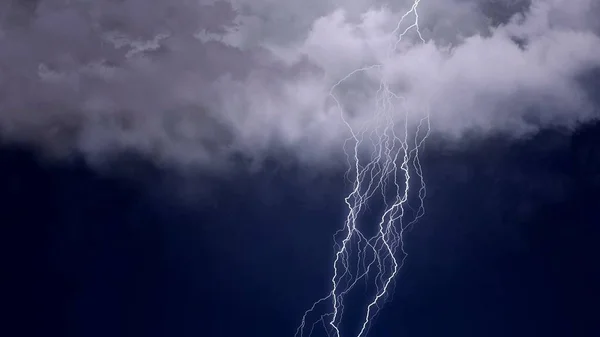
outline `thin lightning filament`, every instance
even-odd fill
[[[349,165],[346,176],[350,181],[352,188],[344,200],[347,207],[347,214],[342,228],[334,234],[334,245],[333,274],[329,293],[314,303],[305,313],[295,333],[295,337],[311,336],[318,327],[322,327],[328,336],[341,337],[344,318],[344,302],[349,292],[362,282],[373,291],[363,310],[356,337],[363,337],[367,335],[373,320],[393,291],[394,282],[404,264],[407,254],[404,247],[404,232],[424,215],[424,202],[426,191],[420,159],[420,151],[430,131],[430,122],[428,110],[412,130],[409,126],[410,110],[403,97],[393,92],[383,74],[386,67],[382,64],[375,64],[366,67],[355,69],[332,86],[329,93],[351,135],[343,145]],[[374,98],[375,105],[368,123],[359,127],[353,127],[346,116],[342,103],[335,93],[340,85],[358,74],[379,71],[380,82]],[[396,54],[400,43],[409,32],[414,31],[420,42],[425,43],[419,28],[419,16],[417,11],[420,0],[415,0],[409,10],[403,14],[394,30],[390,33],[393,38],[387,50],[388,60]],[[362,217],[374,200],[382,200],[383,209],[376,223],[362,221]],[[418,187],[415,196],[419,206],[415,209],[408,204],[414,192],[411,186],[411,179],[416,180]],[[413,19],[404,30],[400,29],[409,19]],[[369,153],[363,156],[365,147]]]

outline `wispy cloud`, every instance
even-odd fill
[[[211,165],[222,163],[235,154],[259,158],[275,150],[289,151],[302,160],[323,163],[340,152],[340,146],[348,134],[329,95],[330,86],[355,68],[374,63],[383,64],[384,75],[414,110],[428,104],[436,134],[458,138],[466,132],[504,132],[517,137],[554,124],[569,127],[596,117],[595,108],[577,80],[578,76],[600,65],[600,45],[597,2],[590,0],[541,0],[515,5],[508,1],[422,0],[419,10],[421,31],[428,42],[424,44],[409,35],[396,55],[388,59],[385,52],[399,15],[411,3],[353,0],[341,6],[332,1],[312,0],[151,1],[131,0],[120,1],[42,0],[26,2],[5,2],[0,9],[0,133],[4,139],[28,142],[58,154],[80,151],[97,160],[124,150],[133,150],[163,163]],[[369,73],[339,91],[352,123],[360,124],[369,118],[379,74]]]

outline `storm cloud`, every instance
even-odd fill
[[[339,155],[348,131],[329,95],[330,87],[354,69],[380,63],[384,72],[368,72],[338,90],[351,124],[360,126],[373,114],[373,95],[382,76],[404,97],[416,122],[427,106],[435,135],[456,140],[469,131],[483,135],[500,132],[515,137],[531,134],[542,128],[559,126],[569,128],[598,117],[598,110],[579,78],[600,66],[600,6],[594,0],[471,0],[420,0],[419,23],[425,44],[412,32],[408,34],[393,57],[386,57],[386,49],[395,37],[390,34],[413,1],[396,2],[353,0],[345,4],[324,0],[229,0],[173,0],[169,1],[115,0],[15,0],[0,4],[0,135],[4,141],[30,143],[58,156],[77,152],[97,162],[121,152],[135,152],[161,163],[215,167],[238,155],[259,159],[282,150],[305,162],[320,163]]]

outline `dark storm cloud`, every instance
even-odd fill
[[[340,7],[332,1],[312,0],[301,1],[233,0],[229,1],[53,0],[4,2],[0,7],[0,131],[4,139],[33,143],[57,154],[81,151],[97,161],[110,154],[133,150],[158,161],[182,164],[219,164],[236,153],[259,158],[274,149],[290,150],[303,160],[319,161],[338,151],[348,133],[328,95],[330,86],[353,69],[375,62],[386,66],[385,78],[400,89],[410,108],[429,107],[435,132],[458,137],[469,130],[526,134],[548,125],[570,126],[597,116],[577,77],[600,64],[600,43],[597,20],[598,6],[593,0],[486,1],[422,0],[419,9],[421,30],[428,43],[420,44],[412,35],[402,47],[402,52],[388,60],[384,56],[390,33],[411,2],[390,3],[353,0]],[[353,125],[364,123],[372,109],[372,90],[379,80],[368,73],[363,82],[347,84],[357,93],[345,101]]]

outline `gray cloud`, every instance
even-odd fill
[[[503,132],[517,137],[547,126],[572,126],[597,116],[595,108],[577,80],[578,76],[600,65],[599,8],[594,0],[483,1],[453,0],[422,0],[419,9],[421,30],[428,43],[419,43],[413,33],[401,46],[401,52],[391,58],[384,57],[392,29],[411,3],[355,0],[341,7],[334,1],[316,0],[144,1],[31,0],[27,2],[4,2],[0,11],[0,133],[5,140],[35,144],[58,156],[79,151],[96,161],[122,151],[136,151],[159,162],[214,167],[237,154],[259,159],[274,151],[288,151],[306,162],[323,164],[337,156],[348,133],[328,93],[332,85],[355,68],[378,62],[384,66],[383,76],[406,100],[415,122],[427,105],[436,134],[457,139],[466,132]],[[351,124],[360,126],[370,119],[380,74],[374,71],[351,79],[336,91]]]

